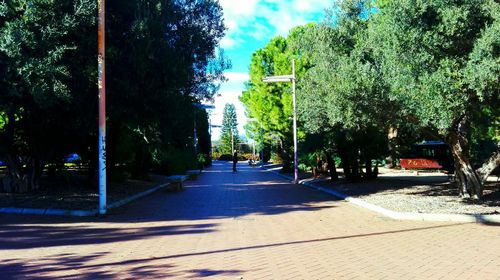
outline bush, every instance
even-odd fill
[[[283,160],[280,154],[276,152],[272,152],[271,156],[270,158],[273,163],[278,164],[283,164]]]
[[[218,160],[223,161],[232,161],[232,155],[228,154],[221,154],[218,158]]]
[[[179,174],[184,174],[186,170],[196,169],[199,168],[199,159],[190,151],[175,150],[171,150],[161,155],[161,159],[158,165],[152,170],[157,173],[166,175]]]
[[[253,159],[253,154],[249,153],[245,153],[247,154],[238,154],[238,161],[247,161],[251,159]],[[218,160],[223,161],[231,161],[233,160],[233,156],[229,154],[221,154],[220,156],[219,154]],[[255,157],[258,158],[258,156]]]
[[[223,153],[214,151],[213,153],[212,151],[212,159],[216,160],[220,160],[219,159],[222,154]]]
[[[299,171],[304,172],[310,171],[311,169],[311,168],[307,166],[307,165],[303,163],[299,163],[298,166]]]
[[[244,160],[248,161],[247,160],[253,159],[252,160],[254,159],[254,155],[251,153],[247,153],[239,155],[238,156],[238,160],[242,161]],[[258,158],[257,154],[255,157]]]
[[[207,167],[211,165],[211,159],[209,155],[207,154],[198,154],[198,158],[197,156],[198,162],[198,168],[200,169],[204,169],[202,168]]]

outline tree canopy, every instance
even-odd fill
[[[309,28],[313,28],[313,24],[293,29],[287,38],[279,36],[272,39],[264,48],[260,49],[253,53],[250,68],[250,80],[240,100],[245,106],[247,116],[255,120],[254,122],[250,122],[246,129],[253,135],[260,135],[260,129],[264,130],[266,142],[270,143],[272,136],[277,137],[279,142],[279,152],[286,166],[290,167],[292,151],[292,106],[291,83],[265,83],[261,80],[266,76],[279,75],[288,75],[292,73],[292,59],[296,59],[296,76],[300,78],[305,70],[308,66],[308,60],[307,56],[299,56],[297,46],[298,42]],[[299,136],[303,136],[302,132]]]
[[[207,116],[192,104],[207,100],[212,100],[224,78],[223,73],[230,65],[223,53],[217,51],[219,42],[225,33],[221,7],[216,0],[121,1],[109,0],[106,7],[107,105],[108,117],[107,160],[111,173],[127,173],[136,177],[144,177],[152,166],[164,172],[173,172],[171,161],[187,162],[183,168],[189,168],[189,162],[196,163],[193,129],[195,125],[208,131]],[[87,0],[68,1],[36,0],[31,1],[8,0],[0,2],[0,113],[2,121],[0,128],[0,157],[7,163],[9,172],[3,183],[4,189],[23,190],[38,187],[38,179],[46,163],[62,162],[65,153],[78,152],[91,169],[95,171],[97,137],[96,26],[96,2]],[[210,147],[209,143],[200,143],[200,147]],[[205,148],[201,151],[208,154],[210,150]],[[207,136],[202,141],[209,141]]]
[[[498,50],[499,38],[490,36],[498,26],[500,4],[494,1],[485,0],[481,1],[470,0],[468,1],[430,1],[424,2],[402,1],[386,3],[380,11],[372,16],[369,31],[371,36],[370,40],[382,70],[384,78],[390,86],[389,99],[395,101],[401,109],[401,117],[444,140],[451,146],[455,159],[457,176],[461,192],[476,197],[481,197],[482,183],[491,170],[482,169],[478,174],[473,168],[470,157],[470,141],[474,123],[478,114],[484,110],[498,112],[499,92],[499,55]],[[498,150],[490,160],[500,161]]]
[[[220,138],[221,142],[221,152],[227,154],[232,154],[237,148],[240,141],[239,136],[238,130],[237,126],[238,126],[236,110],[234,104],[227,103],[224,108],[223,112],[223,116],[221,134]]]
[[[327,154],[340,157],[346,177],[358,178],[363,165],[367,178],[376,176],[376,170],[371,170],[372,164],[382,160],[395,146],[391,144],[396,134],[400,144],[425,139],[446,141],[452,150],[459,189],[462,195],[481,198],[483,180],[500,164],[499,141],[499,76],[500,64],[498,31],[499,3],[491,0],[441,1],[378,1],[347,0],[338,1],[322,24],[295,28],[287,38],[273,38],[266,47],[253,54],[250,70],[251,80],[242,98],[249,116],[257,121],[247,127],[253,136],[260,124],[268,132],[275,131],[287,141],[291,127],[289,119],[291,106],[289,84],[262,84],[262,76],[289,74],[289,62],[293,56],[301,63],[298,85],[298,109],[301,126],[308,135],[304,141],[313,141],[318,144],[303,143],[303,147],[312,147]]]

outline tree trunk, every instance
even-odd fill
[[[446,140],[451,148],[455,163],[455,168],[456,182],[459,193],[462,197],[469,197],[475,199],[481,199],[483,192],[483,184],[480,177],[471,164],[469,159],[468,138],[468,119],[465,115],[457,125],[456,131],[451,131],[446,138]]]
[[[500,151],[496,151],[480,168],[476,170],[480,178],[482,183],[484,184],[490,174],[499,166],[500,166]]]
[[[366,159],[365,162],[366,178],[368,179],[372,179],[373,177],[372,166],[371,159]]]
[[[27,191],[30,192],[39,189],[40,185],[40,180],[43,170],[43,165],[40,159],[32,158],[27,162],[27,168],[25,178],[26,176],[27,186]]]
[[[9,154],[6,159],[7,169],[7,173],[3,180],[3,185],[7,192],[15,192],[13,193],[26,192],[27,190],[27,181],[25,176],[23,176],[22,165],[19,161],[16,156],[13,156]]]
[[[389,156],[385,158],[387,168],[393,168],[396,166],[395,163],[395,159],[397,158],[396,147],[396,143],[397,132],[398,132],[396,128],[390,127],[388,133],[388,148]]]
[[[344,177],[349,180],[351,179],[351,166],[348,155],[347,154],[343,149],[340,150],[340,154],[342,165],[342,166],[344,173]]]
[[[352,156],[353,156],[351,160],[351,171],[352,179],[355,181],[359,180],[361,176],[360,175],[360,168],[359,159],[358,155],[359,155],[358,149],[356,149],[356,153],[353,153]]]
[[[329,174],[330,172],[330,177],[332,182],[338,180],[338,175],[336,169],[335,161],[332,156],[332,154],[327,152],[326,154],[326,158],[328,166]]]
[[[7,173],[3,180],[4,190],[8,192],[22,193],[27,192],[33,191],[39,189],[40,183],[40,179],[42,175],[43,169],[43,165],[41,161],[37,159],[29,159],[26,163],[26,168],[23,167],[23,163],[17,159],[19,157],[10,155],[8,156],[6,161],[7,165]]]

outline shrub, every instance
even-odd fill
[[[184,174],[185,170],[195,169],[199,168],[199,159],[191,151],[175,150],[171,150],[161,155],[161,159],[158,165],[155,167],[153,171],[160,174],[170,175],[175,174]]]
[[[232,161],[232,155],[228,154],[221,154],[218,159],[218,160],[223,161]]]

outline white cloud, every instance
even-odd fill
[[[253,26],[253,31],[250,32],[249,35],[250,36],[254,39],[259,40],[263,40],[263,39],[272,37],[273,34],[269,28],[263,24],[258,22],[255,22]]]
[[[258,5],[259,0],[246,0],[242,1],[228,0],[220,0],[220,4],[223,9],[224,17],[224,22],[227,28],[228,28],[228,32],[221,45],[226,48],[230,48],[234,47],[237,41],[238,36],[236,36],[239,30],[242,26],[246,26],[256,13],[257,3]]]
[[[229,49],[235,47],[241,42],[240,38],[250,36],[255,39],[260,40],[278,35],[286,36],[292,27],[304,24],[312,20],[311,15],[323,12],[324,10],[332,5],[332,0],[246,0],[242,1],[230,0],[221,0],[220,3],[223,8],[225,24],[229,28],[225,38],[222,42],[222,46]],[[243,29],[251,30],[247,33],[243,32]]]
[[[250,78],[250,77],[248,73],[232,72],[227,72],[226,71],[225,76],[228,80],[228,83],[243,83],[249,80]]]
[[[236,45],[237,41],[227,36],[221,40],[220,45],[222,48],[226,48],[229,49]]]
[[[295,11],[307,13],[316,12],[321,12],[325,9],[331,7],[332,3],[332,1],[317,0],[293,0],[293,4],[292,4],[295,10]]]

